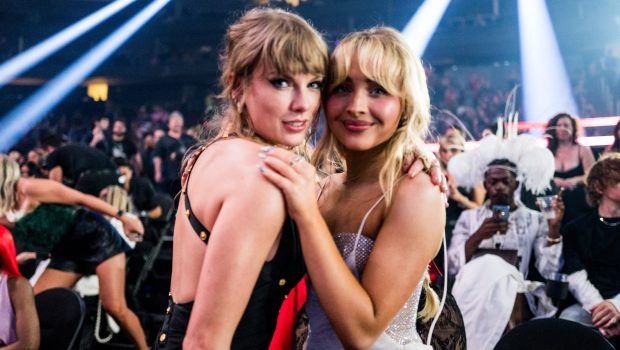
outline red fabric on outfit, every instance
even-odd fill
[[[304,277],[288,295],[281,307],[279,314],[276,328],[270,345],[268,350],[288,350],[292,349],[293,343],[293,338],[295,323],[298,313],[305,304],[307,295],[306,284],[306,277]]]

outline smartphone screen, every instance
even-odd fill
[[[506,205],[493,205],[492,210],[494,219],[498,221],[502,221],[507,222],[509,218],[510,208],[510,206]]]

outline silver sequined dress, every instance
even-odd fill
[[[388,327],[377,340],[370,349],[376,350],[391,349],[413,350],[432,349],[428,346],[424,345],[416,329],[416,322],[419,299],[423,284],[421,279],[411,296],[394,318]],[[309,325],[310,331],[307,344],[307,350],[344,349],[340,342],[320,304],[317,295],[309,281],[306,308],[309,319]],[[357,233],[339,233],[334,236],[335,242],[348,267],[359,281],[374,244],[374,240],[361,234],[367,217],[383,198],[382,196],[367,212],[361,223]]]

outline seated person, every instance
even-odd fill
[[[122,186],[128,194],[132,204],[136,211],[140,213],[140,216],[144,216],[153,219],[158,219],[163,214],[164,204],[160,194],[156,192],[153,185],[147,178],[134,176],[134,170],[126,158],[114,158],[114,162],[118,168],[118,172],[121,174]]]
[[[14,242],[11,234],[8,229],[0,225],[0,349],[38,349],[40,340],[39,323],[34,301],[32,288],[29,283],[20,273],[17,267]]]
[[[586,188],[588,200],[595,208],[588,212],[569,222],[563,230],[565,264],[562,272],[568,274],[569,290],[578,302],[570,306],[561,313],[560,318],[574,321],[599,330],[607,338],[620,336],[620,266],[619,262],[620,250],[620,241],[618,237],[620,230],[620,153],[610,153],[601,158],[591,169],[586,180]]]
[[[474,185],[482,180],[489,199],[480,207],[463,211],[455,225],[448,253],[449,272],[457,277],[452,292],[463,315],[467,337],[468,348],[480,350],[492,349],[505,330],[527,320],[532,314],[538,316],[552,316],[556,311],[545,294],[542,283],[535,283],[525,280],[533,251],[537,270],[544,276],[561,269],[561,247],[560,224],[563,213],[563,203],[559,199],[555,205],[556,219],[546,220],[540,212],[529,209],[514,197],[521,183],[534,192],[543,192],[550,182],[553,171],[553,155],[528,136],[515,136],[502,141],[503,137],[487,136],[476,149],[454,156],[450,162],[448,170],[458,183],[465,185]],[[504,216],[496,216],[499,208],[508,209]],[[537,306],[535,296],[541,297]],[[493,254],[476,258],[485,253]],[[497,257],[502,255],[507,261]]]

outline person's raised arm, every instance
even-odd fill
[[[418,284],[422,279],[428,265],[439,249],[445,222],[444,202],[439,190],[432,185],[428,175],[421,174],[412,179],[406,177],[399,183],[390,208],[384,219],[360,282],[354,276],[345,264],[319,211],[314,194],[314,171],[309,164],[302,162],[292,168],[287,164],[286,155],[276,150],[280,158],[270,156],[265,159],[264,176],[281,188],[285,196],[289,213],[298,225],[305,260],[309,275],[321,303],[334,329],[346,348],[367,348],[372,345],[412,294]]]
[[[17,185],[18,191],[37,202],[44,203],[50,203],[70,205],[79,205],[104,215],[118,218],[123,224],[126,235],[132,232],[142,234],[144,230],[143,226],[139,219],[128,215],[119,215],[119,211],[114,207],[106,202],[96,197],[78,191],[51,180],[41,179],[20,179]]]
[[[235,185],[223,201],[212,230],[205,253],[193,307],[183,347],[189,349],[223,349],[230,348],[233,335],[245,309],[260,271],[277,239],[284,220],[285,212],[284,204],[280,191],[261,177],[255,169],[250,169],[252,174],[237,173],[226,181],[234,181]]]

